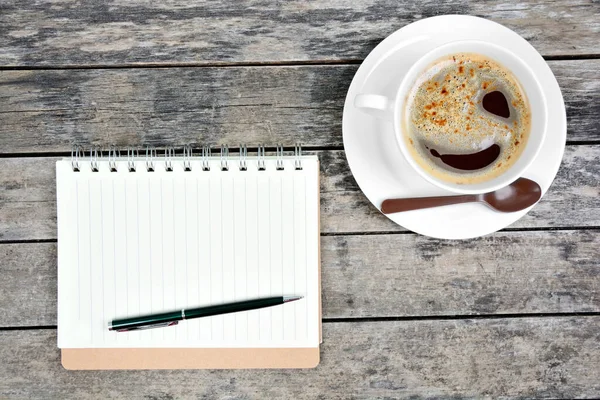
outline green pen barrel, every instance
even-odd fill
[[[167,324],[171,322],[176,322],[182,320],[182,311],[175,311],[173,312],[169,312],[144,316],[114,320],[113,319],[110,330],[120,330],[124,329],[133,330],[140,327],[163,324]]]
[[[203,307],[202,308],[188,309],[184,310],[185,315],[185,319],[204,317],[251,310],[283,304],[283,297],[273,297],[269,298],[251,300],[235,303],[226,304]]]
[[[285,301],[283,296],[274,297],[250,300],[232,303],[196,308],[137,317],[113,320],[109,329],[112,331],[124,331],[151,328],[173,325],[182,320],[205,317],[252,310],[283,304]]]

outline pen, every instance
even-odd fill
[[[198,318],[257,309],[274,306],[302,299],[302,296],[279,296],[273,297],[257,299],[189,309],[183,309],[178,311],[155,314],[131,318],[117,319],[113,320],[109,326],[110,331],[124,332],[136,330],[156,328],[177,325],[179,321],[189,319]]]

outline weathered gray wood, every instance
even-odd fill
[[[338,323],[325,323],[321,363],[316,369],[304,370],[139,371],[66,371],[61,367],[54,331],[0,331],[0,358],[0,396],[11,398],[54,398],[67,399],[126,398],[130,399],[217,398],[252,399],[290,398],[297,399],[469,398],[571,398],[596,397],[600,395],[600,317],[534,318],[491,320],[425,321]]]
[[[0,158],[0,240],[56,239],[55,171],[53,165],[58,158]],[[600,215],[597,210],[600,187],[600,145],[567,146],[562,166],[556,179],[549,191],[542,200],[531,212],[511,226],[531,228],[600,226]],[[403,227],[396,225],[379,212],[360,191],[349,170],[343,151],[318,151],[321,162],[321,228],[324,233],[391,231],[406,231]]]
[[[600,311],[600,301],[596,295],[600,289],[600,276],[597,256],[600,243],[600,231],[556,231],[552,232],[513,232],[497,233],[484,238],[460,242],[432,239],[417,235],[394,235],[338,236],[322,238],[323,270],[323,301],[325,316],[332,317],[402,316],[488,314],[587,311]]]
[[[303,67],[265,67],[199,68],[0,71],[0,153],[68,151],[73,143],[122,146],[148,144],[157,146],[190,144],[199,145],[279,143],[289,146],[299,141],[310,146],[339,146],[343,145],[341,128],[343,105],[348,87],[356,70],[357,66],[307,66]],[[600,123],[597,117],[600,113],[600,60],[556,61],[549,62],[562,86],[569,117],[569,141],[600,141]]]
[[[0,327],[21,326],[38,326],[56,324],[57,270],[56,266],[57,262],[56,245],[44,243],[20,244],[0,245],[0,268],[2,279],[0,279]],[[10,320],[15,317],[14,321]]]
[[[43,159],[39,158],[7,158],[0,160],[0,240],[20,240],[56,238],[56,194],[55,163],[58,158]]]
[[[0,152],[13,152],[68,151],[74,142],[102,145],[113,143],[119,146],[149,144],[157,146],[191,144],[198,146],[205,144],[218,145],[225,143],[231,146],[241,143],[256,144],[260,143],[292,145],[298,141],[308,145],[341,145],[341,116],[345,92],[357,66],[312,67],[191,68],[103,70],[19,71],[0,71],[0,113],[3,122],[0,126]]]
[[[428,0],[420,2],[385,0],[364,0],[348,2],[317,1],[309,3],[299,0],[285,2],[257,0],[228,2],[179,0],[156,3],[143,1],[111,2],[102,1],[73,5],[67,2],[56,2],[51,5],[21,0],[3,3],[0,18],[0,34],[3,40],[0,65],[69,65],[155,63],[252,62],[362,59],[382,39],[408,23],[430,16],[448,14],[468,14],[482,16],[503,24],[525,37],[544,55],[587,54],[600,53],[600,23],[598,19],[600,8],[596,2],[583,0],[559,1],[515,1],[500,0],[485,2],[458,0],[442,2]]]
[[[435,240],[415,235],[328,236],[321,239],[322,251],[322,278],[323,314],[325,318],[421,316],[555,312],[600,312],[600,275],[597,256],[600,245],[600,231],[517,232],[498,233],[482,239],[457,242]],[[0,326],[56,325],[56,245],[52,243],[0,244],[0,299]]]

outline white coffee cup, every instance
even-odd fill
[[[496,190],[508,185],[520,177],[532,163],[540,151],[546,134],[547,120],[547,109],[546,100],[540,84],[532,70],[517,56],[507,49],[488,42],[469,40],[462,40],[448,43],[431,50],[413,64],[402,80],[393,99],[377,94],[360,94],[355,97],[354,106],[377,116],[390,119],[393,124],[397,143],[402,154],[411,166],[415,170],[425,179],[434,185],[452,192],[468,194],[484,193]],[[520,83],[528,99],[531,113],[531,131],[524,149],[516,162],[502,174],[486,181],[474,184],[462,184],[452,183],[433,176],[423,169],[414,159],[407,146],[404,136],[402,120],[403,109],[409,92],[417,79],[426,68],[435,61],[443,57],[457,53],[475,53],[480,54],[498,62],[511,71]]]

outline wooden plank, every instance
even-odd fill
[[[56,239],[57,234],[56,219],[56,194],[55,163],[58,158],[6,158],[0,160],[0,241],[15,240],[31,240]]]
[[[363,59],[373,47],[385,37],[403,26],[426,17],[447,14],[469,14],[485,17],[505,25],[523,36],[544,55],[587,54],[600,54],[600,24],[597,17],[600,9],[595,1],[573,0],[566,2],[533,0],[516,2],[501,0],[485,2],[457,0],[442,3],[429,0],[418,3],[389,0],[362,0],[350,2],[318,1],[309,3],[299,0],[282,3],[272,0],[250,0],[231,2],[214,2],[178,0],[158,3],[144,1],[110,2],[92,2],[73,8],[70,3],[56,2],[51,6],[41,3],[20,0],[3,3],[0,21],[3,48],[0,54],[0,65],[39,65],[158,64],[224,62],[271,62],[317,60],[321,61]]]
[[[322,258],[323,314],[325,318],[380,317],[568,312],[600,312],[600,279],[597,256],[600,245],[600,231],[516,232],[498,233],[484,238],[460,242],[436,240],[414,235],[329,236],[321,238]],[[52,243],[0,244],[0,297],[7,300],[0,303],[0,326],[56,325],[56,245]]]
[[[453,241],[432,239],[417,235],[367,235],[322,237],[323,271],[323,304],[325,317],[375,317],[486,314],[512,314],[545,312],[600,311],[600,299],[596,299],[600,284],[597,255],[600,242],[600,231],[556,231],[552,232],[504,232],[473,240]]]
[[[54,330],[0,331],[2,362],[0,366],[0,396],[12,398],[62,398],[92,399],[109,397],[166,399],[179,398],[234,398],[239,399],[290,398],[299,399],[448,398],[480,397],[499,398],[571,398],[596,397],[600,395],[600,385],[597,378],[600,370],[600,317],[565,318],[525,318],[521,319],[329,323],[325,324],[321,363],[315,370],[287,370],[153,371],[83,371],[76,373],[61,368]]]
[[[3,122],[0,126],[0,153],[69,151],[73,142],[103,146],[114,144],[121,146],[147,144],[158,146],[191,144],[200,145],[279,143],[289,146],[299,141],[310,146],[339,146],[343,145],[341,127],[344,98],[357,66],[307,66],[303,67],[267,67],[61,70],[0,71],[0,113]],[[600,112],[600,60],[550,61],[551,65],[562,87],[569,118],[569,141],[600,141],[600,122],[597,117]]]
[[[0,245],[0,271],[4,275],[0,281],[0,320],[0,327],[17,326],[39,326],[56,324],[57,273],[56,268],[57,260],[56,245],[44,243],[20,244]],[[19,313],[29,314],[18,316]],[[16,318],[13,323],[12,318]]]
[[[56,239],[55,162],[58,158],[10,158],[0,159],[0,240],[43,240]],[[588,227],[600,226],[600,215],[597,211],[597,200],[600,194],[600,145],[567,146],[562,167],[550,190],[536,207],[523,218],[510,227],[519,228]],[[407,231],[390,221],[377,210],[360,191],[349,170],[343,151],[318,151],[321,162],[321,228],[323,233],[400,231]]]
[[[255,145],[259,143],[292,145],[298,141],[308,145],[341,145],[341,119],[344,94],[357,66],[335,66],[337,67],[198,68],[32,71],[0,71],[0,113],[4,122],[0,127],[0,151],[6,153],[23,152],[68,151],[74,141],[84,144],[93,143],[102,146],[111,143],[121,146],[147,144],[158,146],[192,144],[196,146],[246,143]]]

